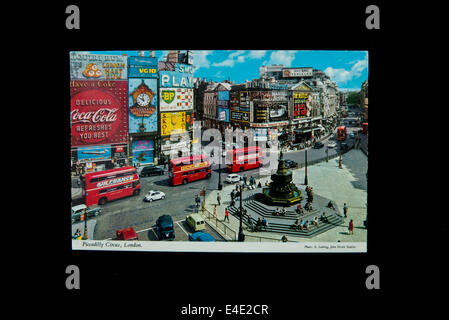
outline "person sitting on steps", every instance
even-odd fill
[[[317,228],[319,227],[318,216],[315,216],[313,222],[312,220],[312,224],[315,224]]]
[[[309,221],[308,219],[305,224],[305,226],[308,232],[309,231],[310,233]]]
[[[261,226],[265,228],[265,231],[268,225],[268,223],[266,219],[265,218],[264,216],[261,222]]]
[[[327,217],[325,212],[323,212],[322,216],[321,214],[320,220],[327,223],[328,221],[329,223],[328,218],[329,217]]]
[[[312,210],[312,207],[310,202],[307,202],[304,208],[305,210],[310,211]]]
[[[258,231],[260,230],[262,223],[260,217],[259,217],[256,223],[256,227],[255,230]]]

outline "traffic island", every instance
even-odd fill
[[[266,233],[288,234],[303,238],[311,238],[323,233],[344,223],[344,219],[335,203],[329,199],[315,194],[309,210],[302,209],[302,213],[297,212],[298,203],[303,208],[307,205],[307,199],[303,199],[299,202],[293,205],[287,206],[275,206],[259,201],[261,197],[260,193],[254,192],[243,200],[243,222],[246,226],[247,231],[253,230],[263,234]],[[240,219],[240,212],[239,207],[229,207],[228,210],[235,218]],[[255,228],[259,220],[267,220],[267,227],[262,226]],[[329,202],[333,203],[335,210],[328,207]],[[318,225],[314,224],[315,218],[318,218]],[[299,220],[303,227],[301,228],[299,224],[295,224]],[[300,192],[306,192],[304,186]],[[308,221],[308,229],[306,224]],[[322,217],[325,217],[323,221]]]

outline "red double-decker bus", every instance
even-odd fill
[[[337,139],[338,141],[342,141],[346,140],[346,128],[345,126],[341,126],[337,128]]]
[[[247,147],[230,150],[227,153],[227,160],[233,161],[229,165],[228,163],[227,168],[228,172],[233,173],[261,167],[263,164],[263,158],[262,149],[257,146]]]
[[[113,200],[132,195],[138,195],[140,192],[140,182],[136,168],[130,166],[118,168],[95,172],[85,174],[82,178],[82,196],[84,197],[86,206],[97,204],[104,204],[108,201]]]
[[[207,155],[198,155],[194,156],[184,157],[172,159],[169,162],[168,174],[169,178],[169,184],[175,186],[175,185],[186,184],[193,181],[211,177],[211,164]]]

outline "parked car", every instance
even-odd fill
[[[328,141],[327,147],[329,148],[333,148],[336,147],[337,143],[336,145],[336,142],[332,141]]]
[[[225,180],[228,183],[235,183],[240,181],[241,180],[241,176],[237,174],[232,174],[232,173],[228,175]]]
[[[88,207],[84,204],[80,204],[71,208],[71,220],[72,224],[76,222],[77,221],[83,221],[85,217],[84,216],[85,211],[87,208],[87,217],[89,218],[98,216],[101,212],[102,211],[101,207],[95,206]]]
[[[161,191],[155,190],[150,190],[147,194],[144,199],[144,201],[148,202],[152,202],[154,200],[158,200],[163,199],[161,200],[165,199],[165,193]]]
[[[285,160],[285,166],[289,169],[296,168],[298,167],[298,163],[292,160],[287,160],[289,159]]]
[[[162,168],[155,166],[145,166],[147,167],[143,167],[139,175],[141,177],[145,177],[155,175],[162,175],[164,174],[164,170]]]
[[[189,240],[192,241],[210,242],[214,242],[216,241],[214,237],[208,233],[200,231],[189,235]]]
[[[169,215],[162,215],[157,219],[156,223],[155,232],[159,239],[160,240],[174,240],[175,238],[175,234],[173,220],[171,216]]]
[[[193,231],[198,231],[207,229],[206,228],[205,221],[203,217],[199,214],[198,213],[194,213],[189,215],[186,217],[186,222]]]
[[[138,240],[138,237],[135,231],[132,227],[127,227],[129,228],[120,229],[116,231],[116,239],[119,240]]]
[[[319,149],[325,146],[324,145],[322,142],[319,141],[315,143],[313,147],[315,149]]]

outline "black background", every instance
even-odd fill
[[[149,319],[184,319],[180,314],[180,306],[194,305],[223,307],[227,304],[269,304],[272,319],[289,319],[323,315],[356,317],[356,310],[362,310],[362,315],[384,316],[388,306],[399,312],[414,307],[412,302],[434,291],[420,285],[441,283],[446,264],[429,262],[429,253],[443,253],[437,245],[447,239],[447,225],[445,221],[432,225],[432,234],[417,232],[413,215],[418,208],[405,205],[422,201],[414,198],[428,183],[417,176],[422,170],[405,157],[392,136],[401,141],[413,139],[400,125],[408,124],[409,113],[399,108],[413,89],[400,86],[411,63],[408,55],[415,49],[404,44],[416,39],[421,23],[414,23],[407,6],[392,7],[383,1],[340,2],[331,4],[319,2],[273,3],[251,2],[183,3],[134,1],[110,2],[75,1],[49,5],[41,3],[23,8],[34,17],[24,33],[30,42],[25,43],[25,56],[36,63],[36,75],[32,86],[36,91],[34,107],[43,112],[32,118],[33,129],[31,152],[36,155],[33,165],[38,190],[31,195],[29,213],[38,204],[45,204],[41,217],[28,223],[32,230],[29,234],[22,234],[27,243],[17,252],[26,262],[21,276],[26,282],[18,288],[20,292],[37,289],[32,299],[37,308],[55,312],[57,307],[63,307],[57,314],[64,317],[145,317]],[[69,51],[100,50],[142,50],[192,49],[276,49],[309,50],[369,50],[370,157],[368,254],[226,254],[71,251],[69,210],[70,202],[70,129],[68,116],[70,106],[69,73]],[[80,268],[81,290],[67,290],[65,286],[65,267],[73,264]],[[70,4],[77,4],[80,10],[80,30],[67,30],[65,26],[65,9]],[[380,30],[367,30],[365,8],[371,4],[379,5],[380,12]],[[380,268],[380,290],[367,290],[365,268],[372,263]],[[408,191],[409,183],[414,176],[417,189]],[[18,23],[11,23],[10,28],[14,30]],[[14,45],[22,41],[16,36]]]

